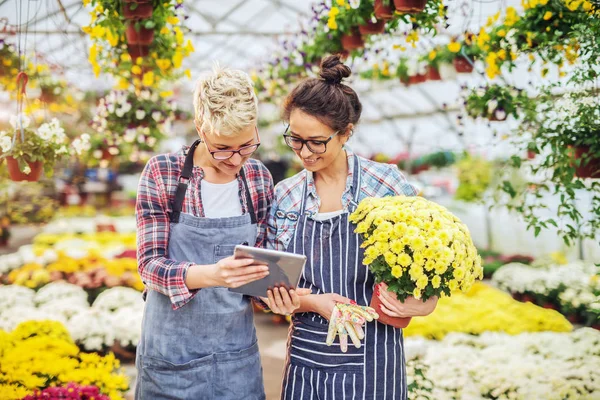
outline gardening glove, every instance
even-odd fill
[[[370,322],[379,317],[377,313],[372,308],[368,307],[342,303],[338,303],[334,308],[329,323],[329,327],[326,342],[328,346],[332,345],[336,335],[339,335],[341,351],[346,353],[348,345],[348,335],[356,348],[360,348],[362,339],[364,339],[364,331],[362,327],[366,322]]]

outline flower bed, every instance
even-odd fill
[[[105,356],[81,352],[70,337],[66,328],[56,321],[29,321],[19,325],[11,333],[0,329],[0,358],[2,362],[0,366],[0,398],[8,400],[20,399],[28,395],[34,395],[36,390],[43,390],[53,386],[64,386],[70,383],[96,386],[101,394],[106,395],[112,400],[120,400],[128,389],[128,378],[119,371],[120,363],[112,354]]]
[[[517,263],[507,264],[497,271],[492,278],[493,283],[502,289],[512,294],[516,299],[537,304],[547,308],[555,308],[568,317],[571,321],[592,326],[598,326],[600,314],[600,268],[591,263],[576,262],[565,265],[552,265],[545,267],[533,267]]]
[[[546,331],[567,332],[572,330],[572,325],[559,313],[553,310],[547,310],[531,304],[526,304],[516,301],[509,295],[497,289],[482,283],[476,283],[467,294],[457,293],[453,294],[452,298],[441,298],[435,311],[427,317],[416,317],[404,331],[404,336],[422,336],[429,339],[442,339],[451,332],[460,332],[478,335],[488,331],[503,332],[514,335],[525,332],[535,332]]]
[[[11,331],[21,323],[32,320],[53,320],[64,324],[77,344],[85,351],[107,351],[117,344],[119,348],[134,351],[141,337],[141,323],[144,305],[141,294],[133,289],[120,287],[107,290],[100,294],[90,307],[86,292],[78,286],[62,282],[55,282],[45,286],[37,292],[17,285],[0,286],[0,329]]]
[[[451,334],[441,341],[406,340],[405,345],[407,353],[407,372],[412,373],[409,377],[409,398],[430,399],[513,399],[517,400],[542,399],[548,400],[579,399],[594,399],[600,397],[600,332],[584,328],[571,333],[525,333],[515,336],[488,332],[477,337],[464,334]]]

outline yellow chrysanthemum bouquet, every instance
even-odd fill
[[[380,198],[365,198],[349,218],[356,226],[355,232],[363,236],[364,259],[363,264],[369,267],[377,283],[384,282],[402,303],[410,296],[425,301],[435,296],[440,297],[450,296],[453,291],[460,290],[464,292],[468,291],[476,280],[483,278],[483,270],[480,257],[472,241],[468,228],[455,216],[445,208],[421,197],[396,196]],[[374,295],[371,305],[383,317],[382,322],[386,322],[385,315],[380,312],[378,296]],[[401,326],[402,321],[394,321],[388,317],[392,325]]]

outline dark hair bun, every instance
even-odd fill
[[[331,55],[324,58],[321,63],[320,77],[327,83],[332,84],[340,84],[344,78],[350,77],[351,73],[351,69],[347,66],[342,63],[339,55]]]

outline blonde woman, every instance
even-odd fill
[[[191,145],[174,154],[157,155],[150,160],[143,171],[139,185],[136,209],[139,272],[146,287],[145,295],[146,301],[141,338],[136,361],[138,372],[136,399],[265,399],[262,372],[250,298],[227,290],[265,277],[268,273],[266,266],[253,264],[252,259],[236,260],[232,257],[234,245],[247,244],[262,247],[265,240],[268,213],[273,194],[272,179],[262,162],[249,158],[261,144],[257,128],[257,100],[249,77],[244,72],[217,68],[211,74],[199,80],[194,96],[195,122],[199,139]],[[269,294],[271,311],[284,314],[292,312],[299,304],[298,293],[277,290]]]

